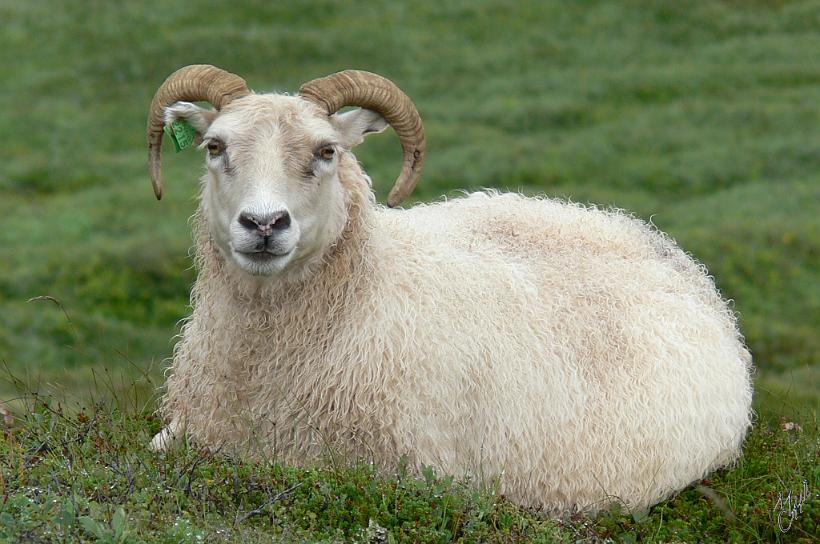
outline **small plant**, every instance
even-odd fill
[[[120,544],[127,542],[128,534],[126,527],[126,516],[123,508],[119,507],[113,515],[109,524],[97,521],[93,518],[89,516],[83,516],[79,517],[79,523],[90,536],[96,537],[98,543],[103,544]]]

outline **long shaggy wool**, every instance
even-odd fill
[[[349,154],[344,155],[339,174],[348,194],[348,226],[320,265],[296,278],[257,280],[235,269],[211,242],[204,219],[199,219],[196,252],[199,274],[192,296],[193,310],[176,348],[161,411],[197,443],[306,464],[332,451],[369,458],[387,467],[405,454],[413,466],[430,465],[451,474],[479,479],[500,476],[500,492],[519,504],[555,511],[600,509],[616,499],[635,509],[650,506],[737,457],[751,418],[751,358],[739,334],[735,318],[704,268],[653,227],[622,213],[545,198],[528,198],[515,194],[482,193],[398,212],[375,205],[367,178]]]

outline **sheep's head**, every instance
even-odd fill
[[[408,196],[418,180],[424,156],[425,142],[420,118],[410,99],[388,80],[369,72],[345,71],[304,84],[298,96],[251,93],[241,78],[212,66],[198,65],[184,68],[171,75],[155,94],[148,123],[149,160],[156,197],[162,196],[160,151],[163,125],[182,118],[194,127],[207,155],[202,204],[212,236],[223,254],[252,275],[270,275],[318,258],[340,234],[347,219],[345,193],[337,173],[342,155],[360,143],[367,134],[381,131],[391,124],[398,134],[404,150],[404,167],[387,200],[392,207]],[[209,101],[216,109],[205,109],[186,101]],[[345,113],[336,113],[347,104],[362,107]]]

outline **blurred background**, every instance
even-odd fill
[[[169,73],[189,63],[211,63],[244,76],[255,91],[296,91],[302,82],[345,68],[367,69],[390,77],[414,99],[426,123],[429,157],[415,199],[428,201],[466,189],[494,187],[625,208],[658,225],[707,266],[726,298],[733,299],[756,364],[757,406],[764,420],[815,414],[820,404],[820,276],[820,1],[673,2],[652,1],[528,2],[415,0],[411,2],[189,2],[0,1],[0,400],[12,402],[22,387],[80,402],[133,390],[148,399],[160,384],[195,274],[188,256],[191,239],[188,219],[194,211],[203,156],[194,149],[175,155],[170,144],[165,147],[166,198],[157,203],[152,194],[146,165],[145,120],[152,93]],[[393,133],[368,139],[357,151],[382,201],[400,166],[401,151]]]

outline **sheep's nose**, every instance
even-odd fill
[[[239,215],[238,222],[245,228],[250,231],[254,232],[258,231],[259,235],[270,236],[276,230],[283,230],[289,227],[291,220],[288,212],[283,210],[278,212],[266,214],[254,214],[247,212],[243,212]]]

